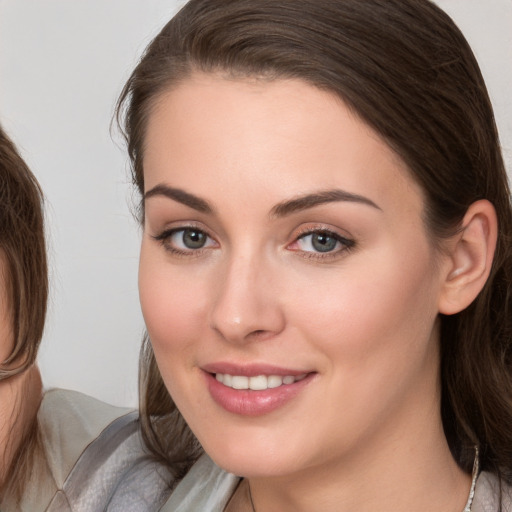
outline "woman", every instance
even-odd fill
[[[42,193],[36,180],[5,133],[0,128],[0,380],[0,511],[5,512],[61,512],[65,511],[88,512],[95,510],[156,510],[168,495],[167,482],[169,478],[166,469],[150,460],[140,441],[139,426],[135,413],[105,404],[77,392],[53,390],[42,395],[41,378],[35,361],[44,326],[48,286],[48,276],[43,224]]]
[[[16,497],[20,496],[24,484],[31,475],[31,469],[38,453],[36,414],[41,398],[41,380],[35,361],[44,326],[48,285],[43,225],[42,196],[38,183],[18,154],[13,144],[0,127],[0,349],[0,498],[6,491]]]
[[[163,510],[344,511],[482,511],[511,510],[512,440],[511,246],[512,220],[509,189],[490,103],[477,63],[465,39],[446,14],[427,0],[190,0],[153,40],[127,83],[119,102],[136,186],[141,194],[143,233],[139,277],[141,304],[149,335],[141,361],[143,426],[147,445],[172,468],[176,488]]]

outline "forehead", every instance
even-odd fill
[[[196,74],[160,96],[153,105],[148,121],[145,144],[144,161],[145,190],[161,183],[191,186],[201,194],[214,190],[225,181],[235,181],[253,191],[286,191],[287,195],[301,194],[305,189],[342,187],[350,192],[376,196],[391,192],[389,199],[395,201],[402,195],[412,195],[414,200],[422,200],[422,194],[403,162],[380,137],[334,94],[323,91],[300,80],[284,80],[230,79],[215,75]]]

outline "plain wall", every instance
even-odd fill
[[[136,405],[137,359],[143,325],[138,303],[137,284],[137,264],[140,233],[130,211],[133,201],[126,156],[119,136],[111,138],[109,130],[115,100],[137,59],[151,38],[183,2],[171,0],[0,0],[0,119],[45,190],[51,272],[51,297],[47,326],[40,355],[40,363],[46,387],[63,387],[79,390],[115,404]],[[439,4],[454,18],[468,38],[479,60],[491,94],[509,171],[512,167],[512,0],[439,0]]]

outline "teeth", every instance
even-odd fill
[[[228,387],[239,390],[256,390],[254,391],[276,388],[282,385],[290,385],[305,378],[307,374],[303,374],[298,376],[287,376],[271,375],[267,376],[263,375],[255,376],[251,377],[217,373],[215,376],[216,380]]]
[[[249,378],[246,376],[232,376],[232,382],[231,387],[234,389],[244,390],[249,388]]]
[[[267,377],[267,387],[270,388],[275,388],[280,386],[284,383],[282,377],[274,375],[272,375]]]
[[[267,383],[268,379],[266,376],[262,375],[260,376],[250,377],[249,380],[249,388],[252,390],[264,390],[268,388],[268,384]]]

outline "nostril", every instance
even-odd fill
[[[248,334],[247,338],[250,338],[258,340],[264,340],[270,338],[276,334],[271,331],[267,330],[254,330]]]

